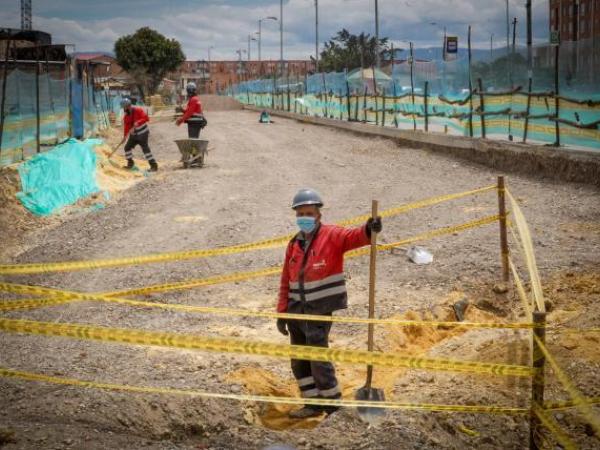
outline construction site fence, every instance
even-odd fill
[[[36,154],[47,150],[71,137],[82,139],[90,137],[109,127],[112,120],[120,120],[120,95],[111,94],[106,90],[98,88],[89,72],[80,68],[70,60],[48,63],[47,62],[3,60],[0,64],[0,167],[23,161]]]
[[[499,214],[458,225],[434,230],[401,241],[377,246],[380,251],[418,240],[428,239],[498,222],[500,226],[500,245],[504,280],[508,282],[509,267],[526,316],[525,321],[510,323],[486,323],[384,319],[365,319],[354,317],[333,317],[325,319],[331,322],[373,324],[393,326],[420,326],[473,329],[502,328],[531,332],[531,365],[502,364],[477,361],[436,358],[349,349],[309,347],[249,340],[134,329],[126,329],[74,323],[60,323],[0,317],[0,332],[71,338],[100,342],[187,349],[228,354],[238,354],[289,359],[290,358],[387,367],[396,367],[531,379],[531,399],[529,407],[490,405],[453,405],[388,402],[358,402],[350,400],[314,400],[314,404],[354,407],[375,407],[394,409],[494,414],[529,415],[530,427],[530,449],[538,449],[549,437],[566,449],[578,448],[571,436],[563,430],[550,412],[556,409],[575,408],[596,433],[600,433],[600,419],[592,407],[598,404],[598,398],[585,396],[559,365],[546,346],[545,331],[564,332],[560,327],[548,327],[543,293],[534,253],[530,230],[516,199],[505,186],[504,177],[498,177],[498,184],[460,193],[434,197],[382,211],[382,215],[390,217],[416,209],[468,196],[496,190],[499,203]],[[218,276],[213,279],[196,280],[104,293],[85,293],[4,282],[0,284],[0,291],[17,295],[31,295],[38,298],[22,300],[8,299],[0,301],[0,311],[5,312],[58,305],[75,301],[106,302],[130,307],[151,308],[194,313],[270,319],[283,318],[290,320],[323,320],[323,317],[253,311],[237,309],[149,302],[129,299],[124,296],[163,292],[279,274],[281,267],[271,267],[253,272]],[[3,275],[91,269],[200,258],[278,247],[289,238],[282,236],[254,243],[244,244],[220,250],[209,250],[107,260],[0,266]],[[226,394],[156,387],[133,386],[57,377],[0,367],[0,377],[134,393],[154,393],[249,401],[294,404],[306,404],[302,398]],[[544,399],[546,362],[568,395],[567,401],[554,402]],[[527,270],[527,278],[522,279],[512,257],[519,257]],[[507,228],[512,234],[516,252],[510,257],[506,238]],[[343,221],[346,225],[365,220],[365,215]],[[352,257],[364,255],[370,249],[361,249],[346,255]],[[599,332],[597,328],[575,332]],[[506,210],[507,199],[511,210]],[[524,289],[527,282],[529,293]]]
[[[565,43],[558,46],[533,46],[530,69],[527,58],[527,50],[522,48],[496,49],[484,53],[480,50],[462,54],[454,61],[446,61],[434,53],[427,59],[408,54],[401,59],[383,61],[381,69],[367,68],[305,75],[283,70],[261,79],[247,80],[229,88],[227,93],[244,104],[312,116],[370,123],[382,126],[425,131],[444,132],[466,136],[509,140],[513,141],[584,147],[600,150],[600,38]]]

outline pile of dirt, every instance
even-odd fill
[[[0,258],[3,258],[12,253],[25,243],[25,235],[29,232],[43,225],[52,223],[54,219],[36,217],[26,209],[16,197],[16,193],[20,191],[20,179],[17,170],[12,167],[0,169],[0,234],[2,241],[0,248]]]
[[[387,326],[376,337],[375,350],[390,353],[399,353],[406,356],[417,357],[425,355],[435,347],[451,338],[463,335],[468,329],[456,327],[426,326],[409,326],[403,327]],[[273,372],[257,366],[240,368],[226,376],[225,382],[242,384],[250,394],[288,397],[299,397],[299,392],[294,379],[290,377],[284,378]],[[287,413],[298,406],[279,404],[262,404],[252,408],[248,408],[245,413],[246,420],[250,423],[257,423],[274,430],[308,429],[316,428],[325,416],[302,420],[290,419]],[[466,298],[466,293],[459,291],[453,291],[441,301],[432,310],[410,311],[392,318],[401,320],[455,322],[456,318],[452,305],[456,302]],[[373,373],[373,386],[383,389],[387,400],[407,401],[397,397],[402,394],[396,392],[396,383],[408,370],[401,368],[378,368]],[[364,385],[366,377],[366,368],[345,365],[337,368],[338,377],[342,388],[342,398],[353,399],[357,390]],[[465,312],[465,320],[471,322],[495,322],[497,317],[490,313],[469,305]]]
[[[129,170],[124,168],[127,164],[126,159],[118,154],[113,155],[110,159],[108,157],[112,151],[111,147],[105,144],[94,147],[98,160],[96,179],[101,190],[109,192],[112,196],[132,186],[145,178],[144,172],[137,170]],[[145,167],[146,161],[133,159],[137,167]]]

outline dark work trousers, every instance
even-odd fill
[[[187,122],[188,128],[188,137],[191,138],[199,138],[200,132],[202,128],[200,122],[195,122],[189,121]]]
[[[133,149],[136,145],[140,145],[144,154],[145,159],[147,160],[149,164],[154,164],[156,163],[150,149],[148,144],[149,136],[149,131],[140,135],[130,134],[128,139],[124,148],[125,154],[126,159],[131,160],[134,158],[132,153]]]
[[[328,362],[300,360],[292,359],[291,362],[292,371],[298,383],[301,393],[304,398],[324,398],[333,399],[341,397],[341,392],[337,381],[333,364]],[[290,320],[288,323],[288,330],[290,334],[290,340],[292,345],[301,345],[321,347],[328,347],[328,340],[332,322],[323,322]]]

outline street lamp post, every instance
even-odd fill
[[[318,73],[319,69],[318,70],[319,62],[319,33],[318,12],[318,0],[315,0],[315,73]]]
[[[283,0],[280,0],[280,15],[279,19],[280,31],[280,76],[283,76],[284,65],[283,54]]]
[[[256,37],[255,39],[250,33],[248,36],[248,43],[247,56],[247,60],[250,61],[251,57],[251,41],[257,41]]]
[[[375,35],[376,41],[375,45],[376,59],[376,67],[380,69],[379,40],[379,17],[378,4],[378,0],[375,0]]]
[[[271,16],[267,16],[269,17],[265,17],[258,20],[259,29],[258,34],[258,57],[259,63],[261,60],[261,54],[262,34],[262,22],[266,20],[278,20],[277,17]]]
[[[214,49],[214,46],[209,46],[207,50],[208,50],[208,61],[210,65],[211,59],[211,49]]]

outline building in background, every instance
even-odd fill
[[[549,25],[550,31],[560,31],[560,36],[562,41],[576,41],[600,37],[600,0],[550,0],[549,5],[550,10],[549,19]]]
[[[200,60],[198,61],[185,61],[177,72],[169,75],[169,78],[177,81],[181,97],[185,96],[185,87],[187,83],[194,82],[198,87],[198,92],[202,94],[215,94],[221,92],[230,86],[243,81],[271,77],[279,70],[279,61],[235,60],[223,61],[225,60],[213,61]],[[291,80],[296,80],[314,72],[315,68],[314,62],[309,60],[290,60],[284,62],[284,72],[287,76],[288,71]]]

